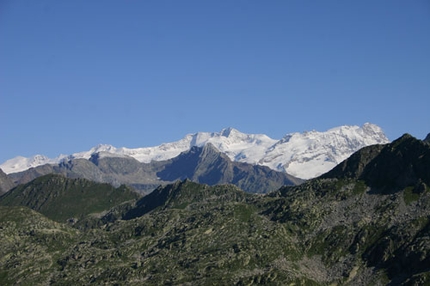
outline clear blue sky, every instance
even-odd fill
[[[361,125],[366,122],[378,124],[392,141],[406,132],[423,139],[430,130],[430,0],[334,1],[270,0],[162,1],[114,1],[0,0],[0,121],[0,162],[19,155],[44,154],[51,157],[86,150],[100,143],[112,144],[117,147],[145,147],[178,140],[187,134],[202,131],[218,131],[226,127],[234,127],[245,133],[265,133],[276,140],[288,133],[314,130],[322,131],[341,125]]]

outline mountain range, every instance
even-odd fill
[[[291,185],[300,184],[302,180],[289,175],[283,172],[277,172],[265,166],[254,165],[238,162],[232,162],[229,157],[217,150],[212,144],[208,143],[202,147],[195,146],[171,159],[163,161],[153,161],[149,163],[142,163],[131,157],[123,155],[116,156],[106,152],[93,153],[89,159],[72,159],[68,161],[63,161],[57,165],[49,164],[38,166],[22,172],[9,174],[8,177],[13,180],[15,184],[24,184],[38,177],[48,174],[60,174],[69,178],[84,178],[92,181],[108,183],[117,187],[124,183],[143,193],[148,193],[160,185],[164,185],[188,178],[196,182],[212,185],[231,183],[248,192],[254,193],[261,192],[265,193],[275,190],[284,185]]]
[[[52,174],[41,176],[0,196],[0,285],[9,285],[205,285],[429,285],[430,279],[430,144],[406,134],[390,143],[368,146],[358,150],[327,173],[296,186],[284,186],[275,191],[261,195],[247,193],[235,186],[226,184],[210,186],[193,182],[187,179],[159,187],[148,195],[138,196],[125,186],[114,188],[107,184],[95,183],[85,179],[74,179]],[[175,167],[168,173],[177,178]],[[201,152],[201,148],[195,147],[194,152]]]
[[[178,156],[183,152],[187,152],[193,147],[203,147],[210,143],[220,152],[226,155],[231,161],[269,167],[273,170],[286,173],[296,178],[307,179],[316,177],[330,170],[360,148],[370,145],[388,143],[389,141],[379,126],[367,123],[362,126],[344,126],[333,128],[324,132],[313,131],[287,134],[280,140],[273,139],[263,134],[244,134],[233,128],[227,128],[217,132],[201,132],[187,135],[182,139],[175,142],[162,144],[158,146],[131,149],[127,148],[119,148],[109,145],[99,145],[87,151],[66,155],[61,155],[56,158],[51,158],[41,155],[37,155],[29,158],[18,157],[5,161],[0,167],[7,174],[16,173],[47,164],[52,165],[67,164],[70,160],[83,159],[89,159],[97,153],[104,157],[118,157],[133,158],[141,163],[148,163],[169,160]]]

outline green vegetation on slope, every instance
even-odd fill
[[[134,205],[130,204],[123,210],[115,208],[117,219],[91,218],[100,221],[87,230],[78,231],[54,222],[23,207],[10,207],[14,212],[10,215],[3,215],[0,225],[1,241],[14,242],[3,248],[4,259],[0,269],[2,284],[13,284],[12,281],[30,281],[33,276],[23,275],[23,270],[44,273],[36,284],[85,285],[89,284],[148,285],[172,284],[215,285],[283,285],[294,282],[299,285],[362,284],[411,283],[415,281],[428,281],[430,244],[424,242],[429,239],[430,221],[430,192],[424,191],[410,204],[405,203],[402,192],[396,195],[373,194],[370,188],[363,189],[363,183],[351,180],[322,179],[311,181],[297,187],[287,187],[269,196],[247,194],[230,185],[210,187],[186,181],[158,189],[158,204],[145,213],[121,220],[131,210],[155,200],[148,196]],[[40,256],[39,269],[29,261],[23,261],[26,254]],[[30,227],[35,220],[40,222]],[[18,248],[20,255],[14,256]]]
[[[0,239],[1,243],[0,252],[0,285],[45,285],[49,284],[50,279],[58,270],[57,260],[62,254],[66,252],[78,242],[76,238],[80,236],[78,231],[65,225],[52,221],[40,214],[25,207],[12,207],[0,206]]]
[[[84,179],[69,179],[59,175],[46,175],[36,179],[33,181],[24,185],[20,185],[7,193],[0,198],[0,205],[7,206],[15,206],[19,205],[28,207],[39,212],[56,221],[63,222],[71,218],[80,219],[89,214],[93,213],[97,213],[108,210],[114,206],[126,201],[139,198],[138,194],[125,186],[115,188],[108,184],[95,183]]]

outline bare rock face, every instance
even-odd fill
[[[161,171],[157,172],[157,176],[163,180],[168,181],[172,181],[188,179],[195,182],[211,185],[224,184],[233,184],[246,191],[252,193],[266,193],[277,189],[285,185],[295,185],[301,183],[302,180],[289,175],[283,172],[277,172],[265,166],[258,166],[245,163],[234,162],[227,156],[216,149],[210,142],[203,147],[192,147],[190,151],[181,153],[179,156],[164,163]]]
[[[12,180],[13,179],[9,178],[7,174],[5,174],[0,168],[0,195],[8,191],[14,187],[15,185]]]

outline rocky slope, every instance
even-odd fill
[[[0,195],[6,192],[11,189],[11,188],[15,186],[15,185],[11,178],[9,178],[7,174],[5,174],[0,168]]]
[[[278,172],[264,166],[252,165],[246,163],[232,162],[227,156],[220,152],[211,144],[206,144],[203,148],[195,147],[191,148],[190,151],[182,153],[177,157],[166,162],[162,168],[156,175],[161,179],[167,181],[172,181],[189,179],[195,182],[211,185],[226,184],[233,184],[248,192],[255,193],[265,193],[275,190],[284,185],[295,185],[303,182],[301,180],[282,172]]]
[[[306,179],[315,177],[329,170],[361,148],[370,145],[388,143],[389,141],[379,126],[367,123],[362,126],[344,126],[333,128],[324,132],[311,131],[309,132],[288,134],[280,140],[275,140],[263,134],[244,134],[233,128],[227,128],[217,132],[201,132],[187,135],[179,141],[162,144],[158,146],[132,149],[126,148],[119,148],[109,145],[98,145],[90,150],[69,155],[61,155],[56,158],[51,158],[41,155],[37,155],[29,158],[17,157],[9,160],[0,165],[7,174],[15,173],[46,164],[56,164],[74,159],[90,159],[94,154],[103,152],[105,156],[119,157],[124,156],[132,157],[142,163],[149,163],[153,161],[163,161],[171,159],[183,152],[189,151],[193,147],[202,147],[209,143],[226,155],[233,161],[257,165],[266,166],[274,170],[285,172],[295,177]]]
[[[257,195],[246,193],[232,185],[207,186],[187,180],[159,188],[147,196],[115,206],[107,212],[86,217],[71,226],[56,223],[41,215],[21,207],[0,207],[0,236],[3,243],[0,258],[0,284],[5,285],[22,284],[85,285],[89,284],[104,285],[262,285],[428,285],[430,281],[430,190],[428,182],[430,169],[427,161],[430,145],[406,135],[390,144],[363,149],[332,172],[297,186],[288,186],[266,195]],[[386,175],[387,183],[373,178],[374,172]]]

